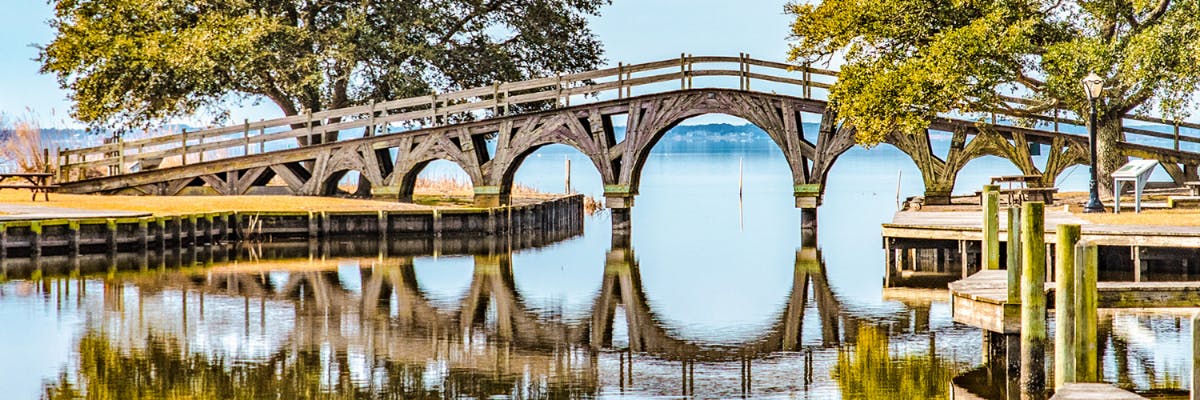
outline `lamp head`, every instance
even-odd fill
[[[1103,89],[1103,79],[1101,78],[1093,72],[1087,75],[1082,81],[1082,84],[1086,95],[1089,101],[1093,101],[1100,97]]]

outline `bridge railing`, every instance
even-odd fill
[[[521,108],[537,110],[639,95],[697,88],[719,88],[755,91],[784,88],[798,90],[805,99],[826,93],[838,76],[837,71],[755,59],[743,54],[736,57],[682,55],[677,59],[625,65],[590,71],[508,83],[323,111],[306,111],[300,114],[255,122],[245,121],[241,124],[130,140],[121,140],[97,146],[75,149],[59,149],[57,162],[60,182],[201,162],[266,153],[298,146],[302,138],[319,145],[323,135],[330,132],[360,132],[365,136],[405,134],[408,130],[392,132],[390,127],[422,128],[522,112]],[[1130,115],[1129,120],[1174,127],[1171,133],[1136,127],[1125,127],[1125,133],[1175,141],[1173,149],[1178,150],[1180,142],[1200,143],[1200,138],[1180,135],[1180,128],[1200,129],[1200,125]],[[1083,126],[1082,122],[1068,110],[1052,109],[1044,113],[1025,117],[1053,124],[1052,132],[1059,132],[1059,124]],[[1006,97],[1005,102],[1029,106],[1033,101],[1016,97]],[[696,78],[737,78],[734,85],[730,79],[706,79],[695,85]],[[998,115],[1007,119],[1012,116],[997,112],[992,117],[994,123]]]
[[[720,88],[752,90],[754,81],[769,82],[801,88],[804,96],[812,96],[815,90],[827,90],[837,75],[836,71],[803,67],[751,58],[747,55],[724,57],[682,55],[677,59],[626,65],[603,69],[489,86],[317,112],[306,111],[298,115],[201,130],[181,132],[132,140],[121,140],[97,146],[75,149],[58,149],[59,181],[68,181],[149,169],[265,153],[298,145],[300,138],[317,145],[325,133],[357,130],[365,135],[402,134],[406,131],[389,132],[393,125],[422,128],[486,117],[509,115],[522,105],[540,109],[592,102],[643,94],[677,90],[672,86],[663,86],[668,82],[679,82],[679,91],[694,88]],[[737,83],[709,81],[694,87],[695,77],[737,77]]]

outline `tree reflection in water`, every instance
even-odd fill
[[[479,373],[471,369],[452,369],[436,384],[428,381],[429,369],[425,364],[397,362],[380,358],[374,363],[368,382],[353,382],[346,352],[331,354],[321,348],[277,352],[263,362],[241,363],[200,353],[188,353],[175,337],[150,334],[146,339],[145,348],[124,349],[115,344],[121,342],[92,329],[79,340],[76,370],[62,372],[56,381],[46,384],[44,399],[87,399],[269,399],[320,398],[332,399],[395,398],[407,399],[463,397],[481,398],[509,395],[536,398],[564,398],[596,393],[590,390],[543,382],[530,382],[518,374]]]
[[[935,356],[934,334],[930,334],[930,351],[926,354],[894,354],[885,328],[862,323],[858,330],[856,345],[842,348],[839,352],[833,376],[841,390],[844,398],[853,399],[948,399],[950,395],[948,381],[962,368],[951,360]]]

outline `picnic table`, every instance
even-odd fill
[[[29,189],[33,192],[32,200],[36,202],[36,195],[40,192],[44,195],[44,199],[48,202],[48,193],[58,188],[58,186],[49,183],[54,174],[50,173],[36,173],[20,172],[18,173],[0,173],[0,189]],[[12,183],[2,183],[4,181],[12,178],[20,178],[24,182]]]
[[[1008,197],[1008,204],[1013,205],[1030,200],[1039,200],[1043,201],[1048,205],[1053,203],[1053,196],[1059,189],[1051,187],[1030,187],[1031,184],[1039,183],[1042,179],[1042,175],[1030,174],[1032,175],[1016,175],[994,176],[989,179],[992,185],[1007,184],[1007,188],[1001,188],[999,192]]]
[[[1007,183],[1009,189],[1013,189],[1014,184],[1022,188],[1030,186],[1028,184],[1040,182],[1042,175],[1006,175],[1004,176],[994,176],[990,178],[991,184],[996,185],[1002,183]]]

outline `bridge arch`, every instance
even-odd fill
[[[399,200],[402,202],[412,202],[418,179],[422,173],[427,170],[430,165],[440,161],[457,167],[459,171],[468,178],[468,182],[472,187],[473,192],[480,186],[479,181],[476,175],[471,173],[469,168],[451,159],[430,157],[430,158],[415,162],[402,168],[397,168],[399,176],[397,181]]]
[[[499,185],[499,191],[502,199],[510,198],[517,180],[517,174],[531,157],[543,152],[557,150],[552,153],[556,155],[562,154],[569,159],[587,158],[588,164],[582,166],[572,163],[571,168],[571,176],[590,175],[599,176],[600,190],[606,182],[600,172],[599,160],[583,152],[580,147],[571,143],[561,143],[545,140],[524,149],[513,158],[510,163],[500,176]],[[583,174],[578,173],[582,169]],[[554,189],[548,192],[556,192]]]
[[[668,131],[688,119],[709,114],[720,114],[740,118],[763,130],[780,149],[790,168],[793,184],[798,185],[809,183],[809,168],[808,159],[814,157],[815,145],[804,140],[800,112],[789,104],[766,97],[749,94],[720,91],[710,91],[673,98],[672,104],[635,111],[637,115],[630,115],[624,141],[628,158],[621,161],[629,166],[622,168],[621,185],[632,195],[636,195],[639,190],[642,171],[652,150]]]
[[[943,157],[933,153],[930,134],[912,135],[895,132],[884,139],[905,153],[917,164],[925,184],[925,204],[948,204],[959,173],[971,161],[988,156],[994,156],[1008,160],[1025,175],[1042,175],[1042,180],[1035,185],[1047,187],[1053,186],[1057,177],[1070,165],[1087,163],[1088,157],[1086,139],[1056,135],[1050,137],[1023,128],[999,125],[986,127],[942,124],[937,130],[951,133],[949,148]],[[1048,146],[1049,150],[1044,171],[1035,166],[1030,145]]]
[[[511,195],[513,182],[516,173],[527,158],[542,148],[552,145],[565,145],[584,155],[599,174],[603,185],[617,184],[608,146],[604,142],[606,138],[595,136],[595,130],[611,131],[611,121],[594,110],[587,110],[582,113],[570,111],[534,117],[519,126],[503,127],[497,135],[495,158],[487,163],[489,174],[488,184],[493,186],[499,198],[499,203],[506,203]]]

